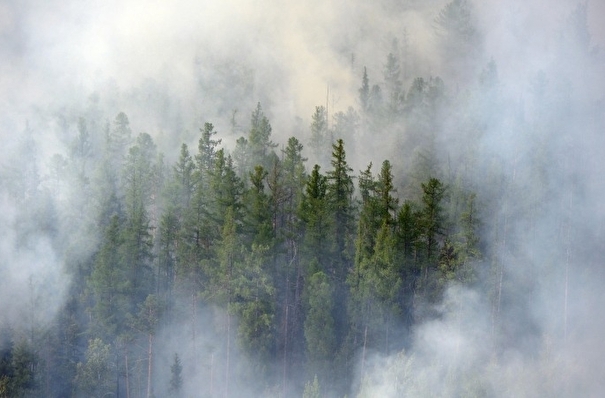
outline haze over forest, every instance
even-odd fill
[[[470,397],[599,396],[605,394],[603,290],[605,117],[605,3],[597,0],[513,1],[427,0],[329,1],[155,1],[8,1],[0,5],[0,397]]]

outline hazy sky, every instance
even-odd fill
[[[370,65],[370,79],[379,80],[392,37],[401,37],[406,27],[411,46],[425,65],[423,69],[436,75],[443,66],[435,55],[432,22],[445,1],[378,2],[344,1],[267,1],[253,2],[236,0],[212,1],[49,1],[25,0],[0,2],[0,84],[2,117],[16,109],[23,112],[28,105],[70,101],[70,95],[81,89],[91,91],[100,89],[112,78],[122,90],[136,86],[146,78],[157,79],[185,98],[191,98],[197,71],[193,61],[196,57],[202,65],[217,62],[244,63],[253,70],[256,87],[269,88],[272,98],[272,110],[277,116],[286,113],[307,118],[313,111],[313,106],[325,102],[326,86],[332,85],[335,107],[345,109],[357,95],[348,88],[359,84],[361,65]],[[495,58],[503,75],[518,73],[520,64],[525,71],[539,68],[551,49],[557,28],[573,8],[574,0],[542,1],[482,1],[475,4],[477,19],[486,38],[486,54]],[[594,43],[603,46],[605,5],[600,1],[589,1],[589,21]],[[351,53],[356,55],[356,68],[350,69]]]

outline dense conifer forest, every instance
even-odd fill
[[[567,5],[553,28],[543,64],[528,65],[522,82],[506,56],[493,56],[482,7],[465,0],[446,2],[381,2],[381,11],[403,16],[418,11],[430,34],[400,25],[370,51],[350,43],[337,48],[342,64],[329,66],[352,78],[323,86],[305,115],[284,115],[285,103],[258,84],[265,72],[287,82],[276,70],[262,70],[206,53],[186,61],[195,65],[194,101],[181,100],[157,78],[125,90],[111,79],[98,90],[63,93],[65,101],[32,106],[2,121],[3,152],[0,167],[0,397],[424,397],[595,396],[602,392],[602,333],[603,230],[602,179],[605,118],[602,56],[589,31],[589,3]],[[433,39],[430,60],[422,40],[426,33]]]

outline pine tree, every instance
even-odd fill
[[[260,164],[266,169],[269,169],[271,165],[270,156],[277,145],[271,141],[271,136],[272,128],[267,117],[264,114],[260,102],[259,102],[251,117],[251,127],[248,139],[248,145],[253,165]]]
[[[88,396],[102,396],[113,393],[113,380],[111,380],[111,371],[110,354],[111,346],[104,343],[100,338],[96,338],[89,341],[85,357],[86,361],[77,365],[77,374],[75,380],[75,384],[80,392]]]
[[[173,363],[170,368],[171,372],[171,376],[169,384],[169,390],[170,396],[177,398],[181,396],[181,393],[183,385],[183,379],[182,375],[183,369],[180,358],[177,353],[175,353]]]
[[[404,97],[403,84],[401,80],[401,73],[398,52],[398,46],[395,40],[393,47],[393,51],[388,54],[386,63],[384,67],[384,79],[386,102],[386,115],[390,123],[396,121],[396,120],[402,109]]]
[[[120,251],[123,244],[123,236],[121,230],[121,223],[118,216],[114,214],[106,231],[101,248],[96,257],[95,265],[88,281],[93,293],[94,303],[93,311],[94,319],[93,326],[96,330],[95,335],[108,339],[116,335],[123,329],[127,311],[124,294],[126,287],[126,271],[120,255]]]
[[[327,113],[325,106],[316,106],[314,114],[312,116],[312,122],[310,126],[311,134],[309,144],[309,146],[313,152],[318,155],[318,161],[322,164],[327,163],[327,155],[325,148],[331,145],[332,141],[328,127]]]
[[[187,145],[183,143],[181,146],[180,156],[178,161],[173,167],[175,186],[176,184],[176,193],[175,204],[178,204],[183,210],[189,207],[192,195],[194,191],[196,182],[194,177],[195,165],[188,149]]]
[[[322,271],[327,272],[329,263],[330,243],[332,237],[330,237],[330,224],[327,197],[327,178],[320,173],[320,165],[315,165],[309,178],[306,184],[305,194],[301,203],[300,217],[304,224],[303,254],[310,264],[316,264]],[[311,275],[319,269],[315,269],[308,275]]]
[[[347,163],[343,140],[339,139],[333,146],[331,164],[333,169],[327,172],[327,177],[326,196],[332,217],[333,249],[334,256],[329,274],[341,283],[344,282],[351,256],[351,239],[353,228],[353,195],[354,187],[352,178],[350,174],[352,170]]]
[[[269,198],[265,192],[264,181],[269,174],[259,165],[254,168],[254,173],[250,173],[250,181],[251,185],[249,190],[245,193],[246,211],[247,218],[246,221],[246,229],[248,229],[250,234],[250,243],[268,247],[273,245],[273,232],[269,202]]]
[[[446,187],[437,178],[430,178],[427,183],[422,184],[423,193],[422,200],[422,207],[420,219],[421,232],[420,239],[423,269],[422,284],[424,297],[429,300],[434,300],[438,298],[439,292],[438,286],[436,286],[437,280],[435,273],[439,265],[439,257],[440,249],[439,244],[445,237],[445,217],[443,213],[443,206],[442,202],[445,197],[446,191]]]
[[[334,308],[333,293],[328,277],[321,270],[310,276],[307,283],[305,296],[307,305],[306,317],[304,323],[304,335],[306,344],[307,366],[307,370],[308,374],[320,374],[324,382],[331,383],[333,359],[336,347],[335,325],[333,315]]]
[[[359,98],[361,106],[361,110],[366,113],[369,107],[370,93],[369,79],[367,72],[367,68],[364,66],[362,78],[362,84],[359,90]]]
[[[308,381],[305,385],[303,393],[303,398],[321,398],[320,387],[317,375],[315,375],[313,381],[313,382]]]
[[[137,145],[131,148],[125,164],[124,173],[126,218],[123,233],[123,242],[121,253],[123,257],[123,263],[127,268],[126,279],[131,311],[135,310],[138,303],[142,302],[147,295],[153,291],[152,251],[153,243],[151,232],[152,227],[149,216],[148,207],[152,201],[153,173],[151,159],[155,158],[155,145],[148,134],[142,133],[137,138]]]

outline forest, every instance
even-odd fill
[[[548,36],[546,55],[514,58],[524,62],[522,78],[514,63],[493,48],[485,8],[468,0],[378,3],[383,13],[400,17],[417,14],[430,26],[428,33],[400,26],[371,51],[354,43],[334,45],[342,63],[331,67],[350,78],[323,80],[304,116],[288,115],[284,101],[258,82],[289,79],[270,67],[264,73],[240,60],[203,54],[187,60],[194,67],[193,102],[173,94],[188,84],[170,88],[151,78],[128,89],[109,79],[93,91],[81,86],[58,101],[62,91],[34,97],[41,101],[7,117],[8,99],[2,106],[2,156],[0,170],[0,397],[420,397],[593,396],[603,393],[602,294],[605,208],[602,203],[605,117],[604,59],[589,29],[590,3],[567,3]],[[430,52],[422,38],[431,37]]]

